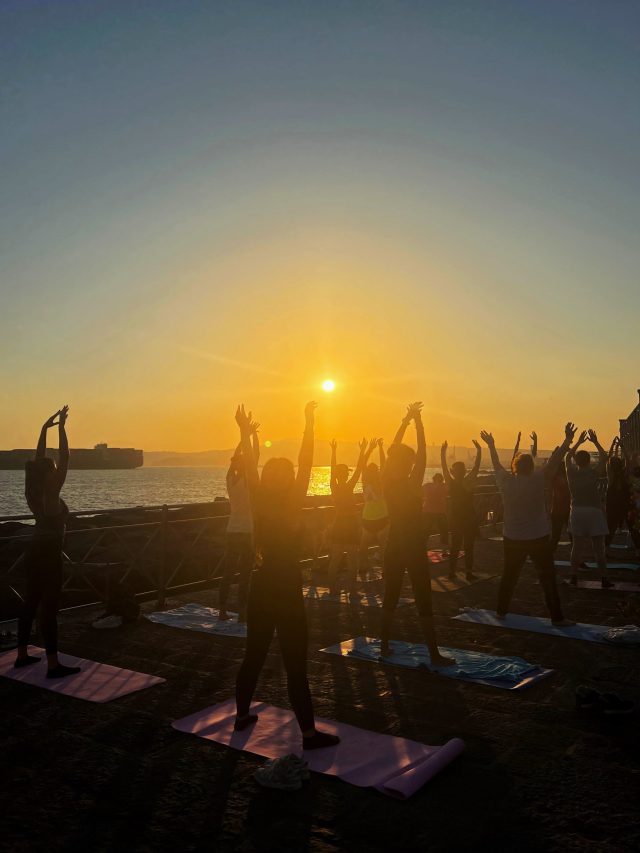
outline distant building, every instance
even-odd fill
[[[637,393],[639,397],[639,402],[627,418],[620,420],[620,436],[624,444],[626,451],[631,454],[640,454],[640,388]]]

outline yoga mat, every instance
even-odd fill
[[[607,568],[611,570],[626,570],[635,571],[640,569],[640,564],[637,564],[625,562],[617,562],[607,561]],[[571,567],[571,561],[556,560],[554,564],[558,567]],[[597,569],[597,563],[589,561],[585,563],[588,569]]]
[[[236,613],[228,613],[232,618],[226,621],[219,621],[219,610],[195,603],[189,603],[171,610],[155,612],[145,614],[146,618],[153,622],[183,629],[211,634],[241,638],[246,638],[246,623],[238,624]]]
[[[493,611],[468,608],[452,619],[497,627],[505,629],[522,630],[551,635],[552,636],[569,638],[599,643],[605,643],[601,635],[614,626],[604,626],[579,623],[571,627],[562,628],[553,626],[550,619],[513,614],[508,614],[504,620],[498,619]]]
[[[332,595],[327,587],[317,586],[302,587],[305,600],[322,603],[343,604],[348,604],[352,603],[358,606],[382,608],[383,595],[369,592],[360,593],[355,597],[353,602],[350,602],[349,594],[343,590],[337,595]],[[414,602],[405,598],[401,598],[398,603],[398,608]]]
[[[447,575],[431,577],[431,586],[432,592],[448,592],[455,591],[486,580],[496,577],[496,574],[477,573],[475,580],[470,582],[466,580],[464,572],[457,572],[455,580],[451,579]]]
[[[390,641],[392,654],[383,658],[381,654],[381,645],[379,640],[365,637],[357,637],[320,650],[325,653],[414,669],[424,669],[451,678],[509,690],[522,689],[551,674],[553,670],[541,668],[517,657],[499,657],[483,653],[453,648],[441,648],[442,655],[453,657],[457,663],[450,667],[432,667],[428,651],[424,644],[414,644],[398,641]]]
[[[16,681],[91,702],[105,703],[129,694],[165,682],[164,678],[136,672],[59,653],[59,661],[68,666],[81,666],[81,672],[61,679],[46,679],[47,666],[44,648],[29,646],[29,654],[42,657],[41,662],[21,669],[12,668],[17,654],[13,651],[0,654],[0,675]]]
[[[445,557],[443,558],[441,549],[435,549],[433,550],[429,550],[428,553],[429,560],[433,563],[449,563],[449,557]],[[464,558],[465,554],[464,550],[459,552],[459,559]]]
[[[455,759],[464,750],[464,742],[458,738],[451,739],[442,746],[430,746],[403,738],[369,731],[339,722],[317,718],[318,728],[342,738],[337,746],[303,752],[299,727],[291,711],[255,702],[250,710],[260,716],[258,722],[241,732],[233,732],[236,708],[234,698],[220,704],[211,706],[173,723],[173,728],[186,733],[190,733],[235,749],[249,752],[272,759],[291,754],[302,755],[311,770],[337,777],[353,785],[361,787],[373,787],[385,794],[400,799],[407,799]]]
[[[615,591],[636,592],[640,592],[640,584],[624,582],[614,582],[613,587],[605,587],[604,591]],[[602,585],[600,581],[584,580],[578,580],[577,588],[586,589],[592,589],[603,590]],[[570,583],[569,579],[563,579],[560,583],[576,588],[576,586]]]

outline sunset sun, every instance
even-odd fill
[[[322,388],[325,392],[329,393],[335,390],[335,385],[334,380],[329,379],[325,379],[322,384]]]

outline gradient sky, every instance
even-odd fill
[[[500,445],[510,445],[518,429],[538,428],[542,446],[555,446],[567,419],[598,428],[607,442],[638,399],[639,368],[640,76],[640,4],[634,0],[506,0],[253,2],[4,0],[0,7],[0,226],[2,447],[33,446],[43,418],[67,401],[71,406],[69,430],[73,447],[106,442],[155,449],[191,450],[229,446],[236,440],[233,406],[243,399],[262,421],[264,439],[297,436],[306,399],[319,398],[318,436],[348,440],[376,433],[390,438],[407,400],[423,399],[429,440],[469,445],[481,427],[492,428]],[[329,375],[338,383],[334,395],[323,395],[318,384]]]

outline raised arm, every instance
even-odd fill
[[[377,443],[379,450],[379,466],[381,472],[384,467],[386,462],[386,458],[383,443],[383,438],[378,438]]]
[[[234,485],[236,478],[236,474],[238,467],[233,460],[238,458],[240,456],[242,449],[242,441],[237,446],[235,450],[234,454],[227,471],[226,477],[226,481],[227,489]]]
[[[237,409],[235,417],[240,430],[242,454],[245,474],[250,491],[254,493],[259,484],[259,480],[256,460],[253,453],[252,440],[253,423],[251,419],[251,412],[247,413],[245,411],[244,405],[240,405]]]
[[[260,424],[256,422],[252,426],[252,443],[253,455],[257,466],[259,461],[260,455],[260,445],[259,441],[258,432]]]
[[[368,443],[367,440],[363,438],[359,445],[360,451],[356,467],[354,472],[347,484],[352,491],[354,489],[364,468]]]
[[[538,439],[536,431],[532,431],[530,436],[531,440],[531,454],[533,459],[537,458],[538,444]]]
[[[573,465],[573,455],[583,440],[582,436],[587,434],[582,434],[578,442],[572,450],[571,443],[577,430],[573,423],[568,422],[565,427],[565,438],[562,444],[555,449],[548,461],[544,469],[544,476],[547,481],[552,481],[556,475],[560,465],[564,459],[567,466]]]
[[[512,463],[514,459],[515,459],[519,452],[520,443],[521,439],[521,432],[518,432],[516,443],[514,447],[514,448],[512,456]]]
[[[472,441],[476,449],[476,456],[473,468],[469,473],[465,479],[469,479],[473,480],[476,479],[480,468],[482,454],[482,450],[480,444],[475,440]]]
[[[60,422],[55,420],[60,414],[60,409],[46,421],[42,427],[40,433],[36,449],[35,459],[46,457],[47,430]]]
[[[58,488],[62,489],[66,479],[69,463],[70,454],[69,450],[68,439],[66,432],[66,422],[68,415],[68,405],[65,405],[59,412],[58,428],[59,434],[59,449],[57,471]]]
[[[301,504],[306,497],[310,479],[313,462],[314,444],[314,431],[316,402],[312,401],[305,406],[305,429],[299,453],[298,464],[298,469],[296,479],[296,488],[297,496]]]
[[[598,451],[598,461],[597,470],[600,476],[605,476],[607,467],[607,461],[608,457],[605,449],[600,443],[594,430],[591,428],[588,432],[588,438],[594,445]]]
[[[417,406],[420,409],[423,403],[415,402],[407,406],[407,412],[400,425],[393,440],[393,444],[401,443],[402,442],[407,428],[409,424],[414,417],[414,412]]]
[[[450,472],[447,461],[448,442],[445,440],[441,447],[441,464],[444,478],[446,483],[449,484],[452,480]]]
[[[336,485],[336,476],[335,476],[337,464],[337,442],[334,438],[330,443],[331,451],[330,486],[332,493]]]
[[[414,403],[412,410],[412,417],[415,423],[416,431],[417,447],[416,456],[413,469],[411,475],[411,480],[420,487],[422,485],[426,468],[426,442],[424,428],[421,413],[422,403]]]
[[[480,434],[481,439],[486,443],[489,449],[495,473],[504,470],[500,462],[495,445],[495,440],[492,433],[482,430]]]

